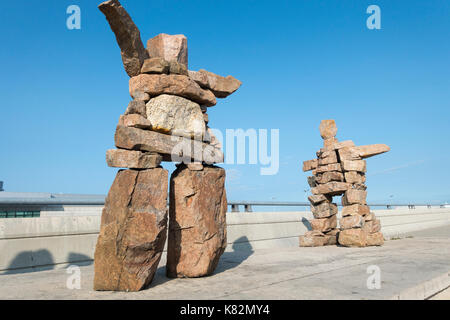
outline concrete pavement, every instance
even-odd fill
[[[92,290],[93,272],[93,265],[81,267],[81,289],[68,290],[66,283],[71,274],[67,274],[65,269],[20,274],[0,275],[0,299],[201,299],[361,299],[426,298],[450,286],[450,245],[448,237],[416,237],[387,241],[383,247],[355,248],[335,247],[268,249],[254,251],[249,247],[225,253],[214,275],[205,278],[193,279],[169,279],[164,276],[165,257],[161,262],[153,284],[146,290],[136,293],[96,292]],[[372,274],[367,273],[370,266],[380,270],[381,289],[368,289],[367,280]]]

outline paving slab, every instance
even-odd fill
[[[383,247],[351,248],[333,246],[310,248],[294,248],[258,250],[254,251],[250,248],[224,254],[215,273],[209,277],[193,279],[170,279],[165,277],[165,258],[163,258],[153,283],[148,289],[136,293],[116,292],[97,292],[92,290],[93,276],[93,265],[80,267],[81,289],[67,289],[67,281],[72,274],[68,274],[66,269],[59,269],[19,274],[0,275],[0,299],[146,299],[150,300],[169,299],[230,299],[380,299],[403,298],[403,292],[416,288],[422,284],[439,279],[434,285],[433,290],[441,291],[450,285],[443,282],[450,280],[450,253],[449,238],[443,237],[437,238],[410,238],[387,241]],[[370,268],[380,269],[381,289],[368,289],[367,280],[372,274],[367,272]],[[422,297],[413,290],[415,297]],[[425,293],[430,296],[438,291]]]

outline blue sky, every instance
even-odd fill
[[[139,28],[144,42],[159,33],[186,34],[189,45],[189,69],[196,70],[203,68],[224,76],[230,74],[244,82],[238,91],[209,110],[210,126],[220,129],[280,129],[280,170],[276,176],[260,176],[260,165],[225,165],[228,173],[227,190],[229,200],[268,200],[305,201],[307,192],[306,173],[301,172],[301,161],[313,158],[322,143],[318,130],[320,119],[336,119],[339,140],[351,139],[357,144],[387,143],[391,148],[391,152],[368,160],[368,201],[450,202],[450,129],[450,1],[352,1],[348,0],[310,1],[247,1],[173,0],[129,1],[122,0],[123,4]],[[114,147],[114,131],[119,117],[129,103],[128,78],[123,69],[118,46],[105,18],[97,8],[100,0],[5,1],[0,12],[2,36],[0,92],[2,98],[0,122],[0,177],[7,191],[106,194],[118,170],[105,166],[105,151]],[[72,4],[80,5],[82,18],[81,30],[68,30],[66,8]],[[381,7],[381,30],[366,29],[367,8],[371,3]],[[166,168],[173,170],[173,164],[164,164]]]

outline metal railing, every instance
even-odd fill
[[[102,206],[105,202],[105,196],[87,196],[73,197],[75,196],[66,197],[63,195],[52,196],[43,198],[38,198],[20,197],[14,198],[0,197],[0,208],[10,207],[33,206],[61,206],[65,205],[86,206]],[[258,206],[283,207],[311,207],[310,203],[304,202],[271,201],[228,201],[228,206],[231,207],[231,212],[240,212],[240,206],[243,206],[245,212],[253,212],[253,207]],[[367,204],[372,207],[384,207],[388,209],[392,209],[396,207],[407,207],[410,209],[414,209],[417,207],[439,207],[443,208],[447,205],[426,204],[417,203],[397,204],[393,203],[389,204],[377,203],[371,204]]]

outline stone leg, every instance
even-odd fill
[[[146,170],[119,170],[106,199],[101,221],[101,228],[95,252],[94,263],[94,290],[127,291],[139,291],[151,283],[155,273],[163,251],[166,238],[167,226],[167,203],[168,171],[160,167]]]
[[[199,277],[209,275],[213,273],[227,245],[226,234],[226,218],[227,204],[225,188],[225,170],[219,167],[206,165],[202,168],[189,168],[182,163],[174,172],[171,177],[170,186],[169,233],[167,260],[167,276],[172,278],[179,277]]]

